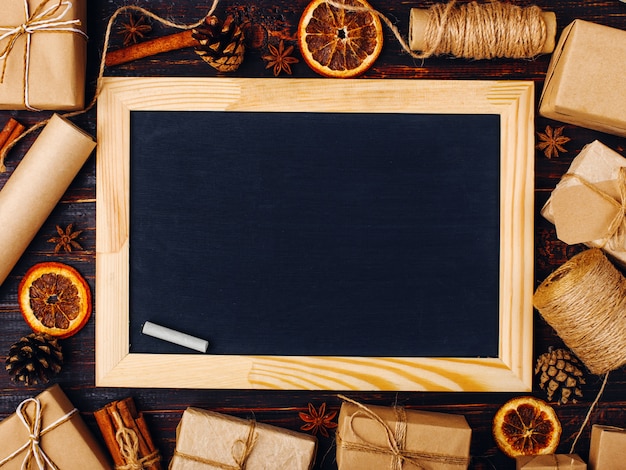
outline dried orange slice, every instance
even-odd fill
[[[544,401],[530,396],[524,396],[510,399],[496,412],[493,422],[493,434],[498,447],[508,456],[514,458],[518,456],[550,454],[555,453],[559,443],[562,430],[561,424],[553,408]]]
[[[35,265],[29,269],[20,283],[18,290],[18,299],[21,312],[28,325],[36,332],[45,333],[60,338],[66,338],[78,332],[86,323],[91,315],[92,307],[90,288],[84,278],[72,267],[61,263],[53,262],[43,262]]]
[[[326,77],[345,78],[358,76],[370,68],[381,52],[383,43],[382,25],[378,16],[365,0],[313,0],[305,9],[301,17],[298,28],[298,41],[301,53],[307,64],[316,72]]]

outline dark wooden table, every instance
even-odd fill
[[[63,341],[65,364],[63,371],[53,380],[61,385],[97,435],[93,412],[110,401],[132,395],[145,414],[166,462],[171,458],[175,443],[175,428],[185,407],[195,406],[243,417],[254,417],[259,421],[297,430],[305,424],[298,412],[308,412],[309,403],[317,409],[325,403],[328,412],[337,411],[340,403],[334,392],[207,390],[181,389],[185,384],[171,383],[172,389],[140,389],[96,388],[94,382],[94,324],[99,314],[95,312],[94,317],[85,328],[72,338]],[[94,290],[95,283],[95,157],[92,156],[0,289],[0,359],[4,360],[11,344],[30,331],[19,311],[16,295],[19,281],[29,267],[38,262],[49,260],[61,261],[74,266],[85,275]],[[403,52],[389,30],[385,28],[385,45],[381,56],[364,77],[379,79],[399,78],[458,79],[526,79],[535,81],[537,98],[541,91],[550,56],[545,55],[533,60],[511,60],[475,61],[441,58],[416,61]],[[516,393],[482,393],[362,392],[350,396],[371,404],[391,405],[396,402],[411,408],[464,414],[473,430],[471,469],[514,469],[514,462],[498,450],[491,435],[491,421],[497,408]],[[564,144],[565,151],[549,159],[541,150],[536,150],[536,258],[535,277],[537,284],[581,247],[566,246],[556,238],[553,226],[538,214],[560,177],[583,146],[596,139],[624,154],[626,139],[548,120],[537,116],[536,132],[564,126],[563,134],[572,140]],[[288,44],[294,44],[298,20],[308,0],[285,0],[245,2],[223,0],[215,13],[222,18],[228,13],[253,24],[255,33],[250,40],[243,66],[233,75],[244,77],[273,77],[272,69],[265,69],[268,44],[277,45],[282,38]],[[106,70],[109,76],[215,76],[216,72],[188,49],[164,54]],[[540,1],[536,4],[557,14],[558,35],[567,24],[579,18],[626,30],[626,4],[618,1]],[[88,98],[93,95],[106,23],[116,9],[131,2],[120,0],[89,0],[88,5],[89,54],[87,90]],[[600,403],[591,415],[591,422],[626,426],[626,373],[623,369],[612,372]],[[581,402],[555,406],[564,427],[559,452],[567,453],[590,405],[601,385],[601,377],[590,376]],[[208,11],[212,2],[139,0],[135,3],[177,23],[194,23]],[[29,388],[11,383],[8,373],[0,375],[0,419],[10,415],[22,400],[43,390],[45,385]],[[412,2],[381,0],[372,5],[393,20],[402,34],[407,35],[410,9],[421,5]],[[56,226],[66,227],[71,222],[82,232],[79,240],[84,250],[54,254],[54,245],[47,240],[56,234]],[[552,329],[535,313],[535,356],[562,343]],[[316,469],[336,469],[332,428],[329,437],[321,436]],[[9,171],[0,175],[0,187],[4,184],[34,139],[30,136],[17,146],[6,162]],[[12,116],[27,125],[49,116],[50,112],[1,111],[0,125]],[[300,62],[292,65],[293,77],[318,77],[304,62],[296,48],[294,55]],[[97,114],[93,110],[73,120],[95,136]],[[586,426],[576,450],[585,459],[588,453],[590,427]],[[174,32],[155,23],[150,38]],[[114,27],[111,48],[119,47],[123,38]],[[532,394],[544,398],[544,393],[536,385]],[[276,80],[290,79],[284,72]]]

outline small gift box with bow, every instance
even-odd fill
[[[516,458],[516,470],[561,470],[565,469],[570,470],[587,470],[587,465],[577,454],[547,454],[549,455],[521,456]]]
[[[312,436],[248,420],[191,407],[186,409],[177,428],[175,451],[168,470],[209,470],[213,469],[240,470],[308,470],[313,467],[318,440]]]
[[[620,263],[626,265],[626,159],[597,140],[583,148],[572,162],[567,172],[561,179],[540,212],[546,219],[555,224],[557,236],[560,240],[570,245],[583,243],[590,247],[601,248]]]
[[[0,109],[59,110],[78,110],[84,107],[86,52],[87,37],[85,31],[86,21],[86,0],[2,0],[2,13],[0,17]]]
[[[107,470],[112,469],[108,460],[77,411],[58,385],[54,385],[34,398],[27,399],[20,404],[15,413],[0,423],[0,469],[5,470],[19,470],[24,468],[41,470],[56,469],[70,470],[74,469]]]
[[[345,401],[341,406],[336,437],[337,444],[336,457],[339,470],[388,469],[405,469],[452,470],[467,469],[470,462],[470,445],[472,432],[465,418],[460,415],[414,410],[406,410],[401,407],[389,407],[364,405],[343,397]]]

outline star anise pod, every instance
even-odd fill
[[[273,68],[273,72],[274,76],[278,76],[283,71],[284,71],[291,76],[292,72],[290,64],[294,64],[300,61],[296,58],[291,56],[294,49],[294,45],[285,48],[284,40],[281,40],[278,46],[278,48],[268,43],[269,54],[264,56],[263,59],[268,62],[266,68],[266,69]]]
[[[538,132],[538,136],[541,142],[536,145],[536,148],[543,151],[545,155],[548,159],[559,157],[559,152],[567,152],[563,145],[572,139],[562,135],[564,128],[564,126],[553,129],[550,125],[546,126],[545,133]]]
[[[59,236],[50,238],[48,242],[52,243],[56,243],[54,251],[55,254],[59,253],[62,249],[66,252],[72,252],[73,247],[74,248],[82,251],[82,247],[76,240],[80,235],[83,231],[82,230],[76,231],[73,230],[73,224],[69,224],[64,231],[58,224],[56,227],[57,232]]]
[[[133,15],[129,15],[128,23],[122,23],[120,27],[120,32],[123,36],[123,43],[125,47],[133,43],[137,43],[138,40],[144,38],[144,36],[152,31],[151,25],[147,24],[145,16],[140,16],[137,20]]]
[[[332,429],[337,427],[337,423],[332,421],[337,414],[337,411],[326,413],[326,403],[322,403],[318,410],[309,402],[308,407],[309,414],[300,411],[299,416],[305,423],[300,429],[304,431],[310,431],[315,436],[318,432],[325,437],[329,437],[328,429]]]

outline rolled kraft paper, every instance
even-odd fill
[[[97,144],[92,137],[65,119],[54,114],[0,191],[0,285],[4,282],[8,275],[59,201]]]
[[[410,12],[409,39],[409,46],[412,51],[425,51],[425,33],[429,20],[430,13],[428,9],[422,9],[412,8]],[[542,12],[542,16],[546,25],[546,32],[547,36],[541,53],[549,53],[553,52],[555,45],[556,32],[557,28],[556,16],[554,12]]]
[[[593,248],[585,251],[575,256],[552,273],[536,290],[534,296],[534,305],[546,321],[551,325],[562,340],[583,362],[591,372],[600,375],[616,369],[626,364],[626,280],[599,248]]]

